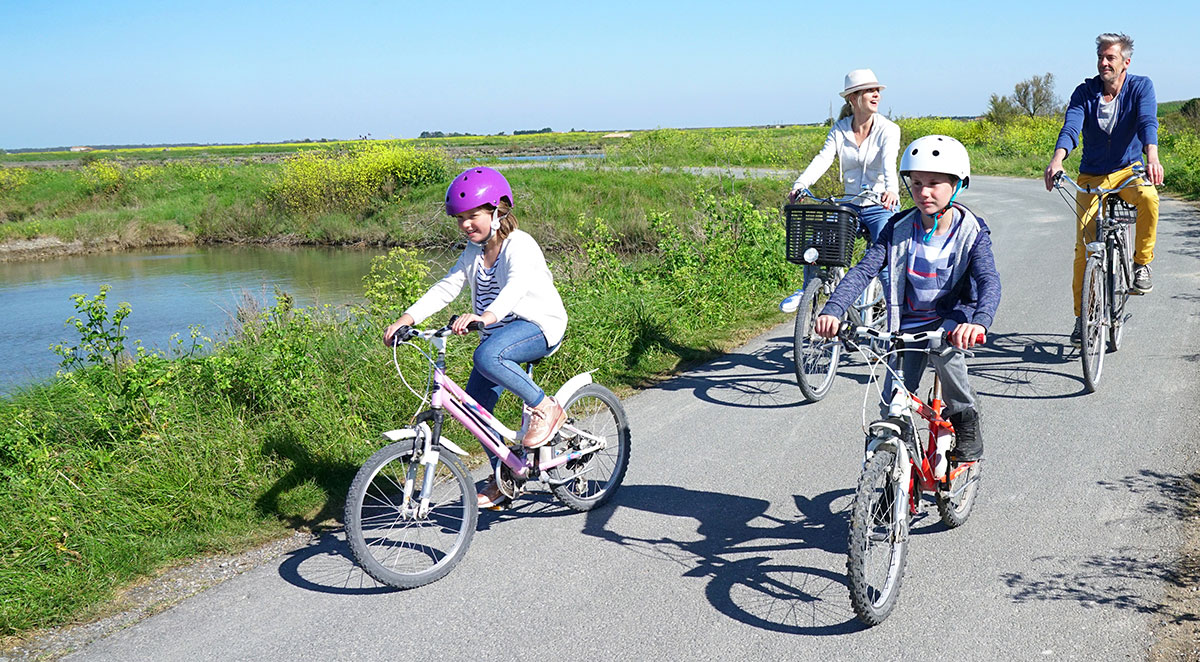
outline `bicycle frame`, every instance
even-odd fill
[[[878,449],[888,450],[896,454],[902,473],[899,483],[905,491],[910,513],[917,513],[921,493],[935,493],[949,488],[953,481],[972,466],[974,462],[963,462],[947,472],[946,453],[949,449],[949,441],[954,432],[952,424],[942,416],[944,405],[941,399],[941,385],[936,373],[928,404],[905,388],[901,375],[887,363],[887,359],[903,352],[932,352],[928,349],[899,348],[880,354],[866,346],[854,344],[869,362],[891,374],[895,391],[890,400],[888,408],[889,418],[898,418],[908,422],[912,429],[913,438],[910,444],[901,428],[886,418],[863,425],[868,439],[864,461],[864,465]],[[858,326],[848,330],[852,334],[877,340],[901,340],[912,344],[940,337],[941,332],[930,331],[913,334],[885,334],[871,327]],[[916,432],[916,416],[924,419],[929,426],[926,447],[922,447]],[[871,381],[877,383],[880,376],[872,369]],[[897,521],[903,521],[902,510],[897,512]],[[866,418],[866,407],[870,406],[864,398],[864,423]]]
[[[428,340],[437,351],[437,358],[433,361],[431,408],[415,416],[414,425],[418,428],[432,420],[433,426],[429,434],[425,435],[426,451],[435,463],[437,447],[443,447],[460,456],[466,456],[466,452],[441,435],[445,412],[457,421],[517,476],[524,479],[536,477],[540,472],[550,470],[582,456],[605,448],[606,442],[584,431],[574,428],[569,421],[562,429],[591,441],[591,445],[574,452],[553,457],[550,445],[543,445],[532,458],[512,452],[505,442],[519,443],[523,433],[508,428],[469,395],[445,373],[445,348],[449,327],[433,331],[414,332],[418,336]],[[591,373],[585,372],[575,376],[562,385],[555,395],[556,401],[565,402],[580,388],[592,382]],[[409,436],[402,431],[396,430],[384,434],[388,439],[396,440]],[[422,494],[429,492],[423,487]]]

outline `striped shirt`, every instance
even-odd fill
[[[493,303],[500,292],[500,285],[495,277],[498,263],[489,268],[484,266],[482,253],[477,259],[476,270],[476,280],[474,292],[474,314],[481,315]],[[510,313],[496,323],[486,327],[480,333],[481,339],[485,339],[493,332],[498,330],[506,324],[516,319],[515,315]]]
[[[900,325],[901,331],[927,325],[942,319],[935,309],[937,301],[950,293],[953,284],[949,282],[955,260],[953,239],[962,226],[962,214],[956,209],[952,209],[953,214],[949,231],[942,236],[932,235],[925,239],[926,232],[919,221],[920,214],[913,214],[913,236],[909,247],[905,296]]]

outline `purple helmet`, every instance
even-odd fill
[[[484,204],[498,206],[500,198],[507,198],[509,205],[513,205],[514,200],[511,188],[502,174],[493,169],[485,167],[474,167],[463,172],[456,177],[447,189],[445,205],[446,215],[453,216]]]

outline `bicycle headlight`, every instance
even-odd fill
[[[810,247],[805,250],[802,256],[804,261],[811,264],[816,262],[819,257],[819,251],[814,247]]]

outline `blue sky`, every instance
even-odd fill
[[[1200,97],[1195,26],[1200,24],[1200,2],[1142,4],[1107,2],[901,3],[693,2],[373,2],[47,2],[0,0],[0,55],[5,63],[0,104],[0,148],[95,144],[267,141],[310,138],[413,137],[425,130],[491,133],[551,126],[554,130],[716,126],[817,122],[826,117],[848,69],[870,66],[887,86],[880,108],[894,116],[979,114],[993,92],[1010,93],[1014,83],[1035,74],[1054,73],[1064,99],[1081,79],[1095,74],[1094,35],[1123,30],[1136,40],[1131,71],[1152,76],[1160,101]]]

